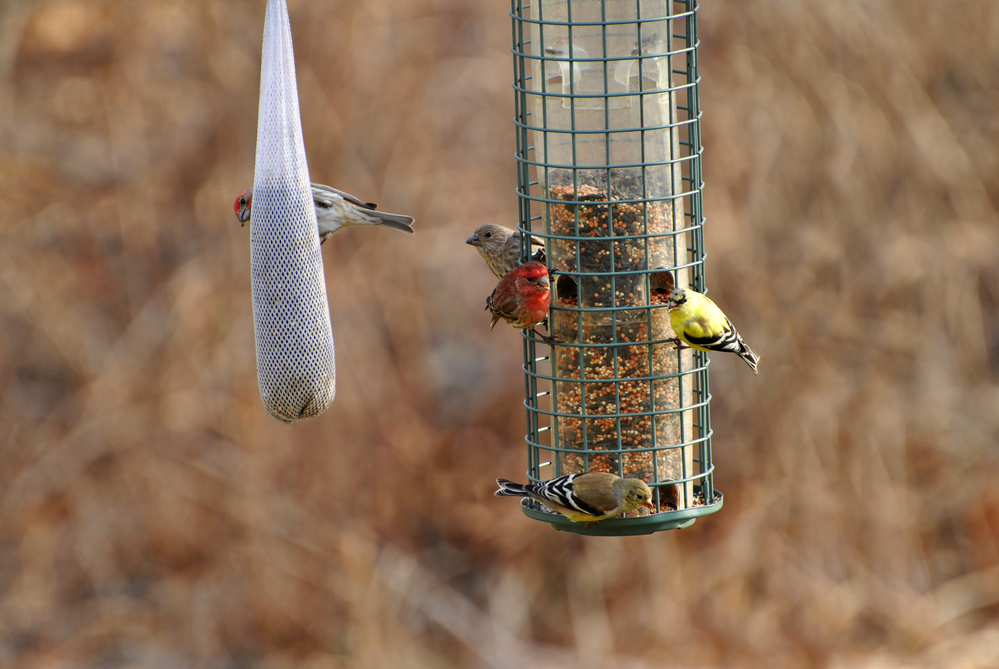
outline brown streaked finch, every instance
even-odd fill
[[[591,523],[614,517],[643,506],[654,508],[651,489],[643,480],[630,478],[625,479],[609,472],[591,472],[579,474],[572,474],[537,483],[519,484],[503,479],[496,479],[500,489],[493,493],[497,496],[510,496],[529,497],[558,512],[573,521]]]
[[[376,211],[375,203],[366,203],[351,195],[328,186],[313,183],[311,185],[321,245],[341,228],[356,225],[381,225],[410,234],[415,234],[412,225],[414,219],[408,216]],[[234,202],[234,211],[242,226],[250,219],[252,206],[252,188],[243,192]]]
[[[498,278],[502,279],[507,273],[520,264],[521,252],[520,246],[521,234],[520,230],[513,230],[496,224],[484,224],[479,226],[467,240],[466,244],[476,247],[492,273]],[[531,258],[535,261],[544,262],[544,243],[532,236],[530,245],[541,247]]]
[[[486,301],[486,309],[492,312],[491,331],[501,318],[517,329],[533,329],[547,317],[551,302],[550,280],[548,270],[543,264],[536,262],[528,262],[513,269],[502,278]],[[550,345],[556,344],[554,338],[541,335],[534,329],[534,334]]]

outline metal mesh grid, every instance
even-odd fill
[[[674,283],[704,290],[696,18],[696,2],[660,0],[512,0],[520,229],[545,240],[550,266],[557,269],[551,318],[552,333],[560,342],[551,356],[539,355],[537,338],[525,336],[525,370],[530,479],[534,482],[581,471],[605,471],[646,480],[654,490],[657,512],[648,518],[612,519],[590,527],[545,512],[536,502],[524,500],[525,513],[564,529],[591,534],[641,533],[689,525],[696,516],[716,511],[722,498],[713,488],[707,357],[699,351],[674,349],[665,300]]]
[[[332,403],[335,392],[335,369],[334,348],[319,240],[302,133],[290,25],[285,0],[268,0],[264,29],[255,171],[251,217],[251,260],[253,305],[259,387],[266,410],[281,421],[290,422],[320,414]]]

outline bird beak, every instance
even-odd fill
[[[643,505],[644,506],[654,510],[655,508],[653,501],[651,499],[646,501]]]
[[[472,234],[466,241],[466,244],[474,246],[480,246],[480,240],[476,234]]]
[[[241,226],[247,222],[250,219],[251,211],[250,207],[244,207],[239,211],[238,218],[241,223]]]
[[[539,278],[538,283],[539,288],[542,288],[546,290],[550,290],[550,282],[548,276],[543,276]]]

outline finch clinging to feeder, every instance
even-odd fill
[[[731,352],[738,355],[757,373],[758,357],[745,343],[728,318],[709,298],[691,289],[677,288],[670,293],[668,310],[671,326],[679,339],[694,348],[703,351]]]
[[[312,183],[311,186],[321,244],[343,227],[358,225],[381,225],[410,234],[415,234],[412,225],[414,218],[407,216],[375,211],[376,205],[372,203],[365,203],[351,195],[328,186]],[[234,210],[241,225],[250,219],[252,206],[252,188],[243,192],[234,202]]]
[[[617,516],[642,506],[654,508],[651,489],[643,480],[631,478],[625,479],[608,472],[592,472],[580,474],[571,474],[535,484],[519,484],[503,479],[496,479],[500,489],[493,494],[497,496],[513,496],[528,497],[538,501],[576,522],[596,522]]]
[[[520,264],[520,250],[521,232],[498,225],[492,224],[483,224],[477,228],[470,237],[466,240],[466,244],[475,246],[489,268],[496,277],[501,279],[515,267]],[[532,260],[543,262],[544,258],[543,242],[531,236],[531,246],[542,247],[533,255]]]
[[[512,327],[519,329],[532,329],[546,319],[551,303],[550,281],[547,268],[538,262],[529,262],[514,268],[503,277],[486,301],[486,307],[492,314],[491,331],[500,319],[507,321]],[[551,345],[555,343],[553,338],[541,335],[535,331],[534,334]]]

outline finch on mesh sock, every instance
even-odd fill
[[[486,301],[486,309],[492,312],[491,331],[499,320],[504,320],[516,329],[532,329],[546,318],[551,304],[550,282],[547,267],[534,261],[516,267],[504,276]],[[550,344],[554,343],[553,338],[534,333]]]
[[[519,484],[503,479],[496,479],[499,489],[494,494],[498,496],[510,496],[529,497],[549,507],[575,522],[595,522],[620,515],[643,506],[654,508],[651,488],[641,479],[625,479],[611,473],[601,472],[591,472],[580,474],[571,474],[535,484]]]
[[[754,373],[758,373],[758,356],[748,347],[731,322],[712,300],[694,290],[678,288],[670,292],[668,310],[672,328],[679,339],[697,350],[728,352],[737,354],[753,369]]]
[[[375,203],[365,203],[351,195],[328,186],[313,183],[311,186],[321,244],[342,228],[355,225],[381,225],[410,234],[415,234],[412,225],[414,219],[408,216],[376,211]],[[234,210],[241,225],[251,218],[253,188],[243,192],[234,202]]]
[[[520,264],[520,251],[521,232],[498,225],[492,224],[485,224],[478,227],[465,243],[476,247],[489,268],[496,277],[501,279],[515,267]],[[534,253],[532,260],[544,263],[544,255],[543,242],[531,236],[531,246],[541,247]]]

